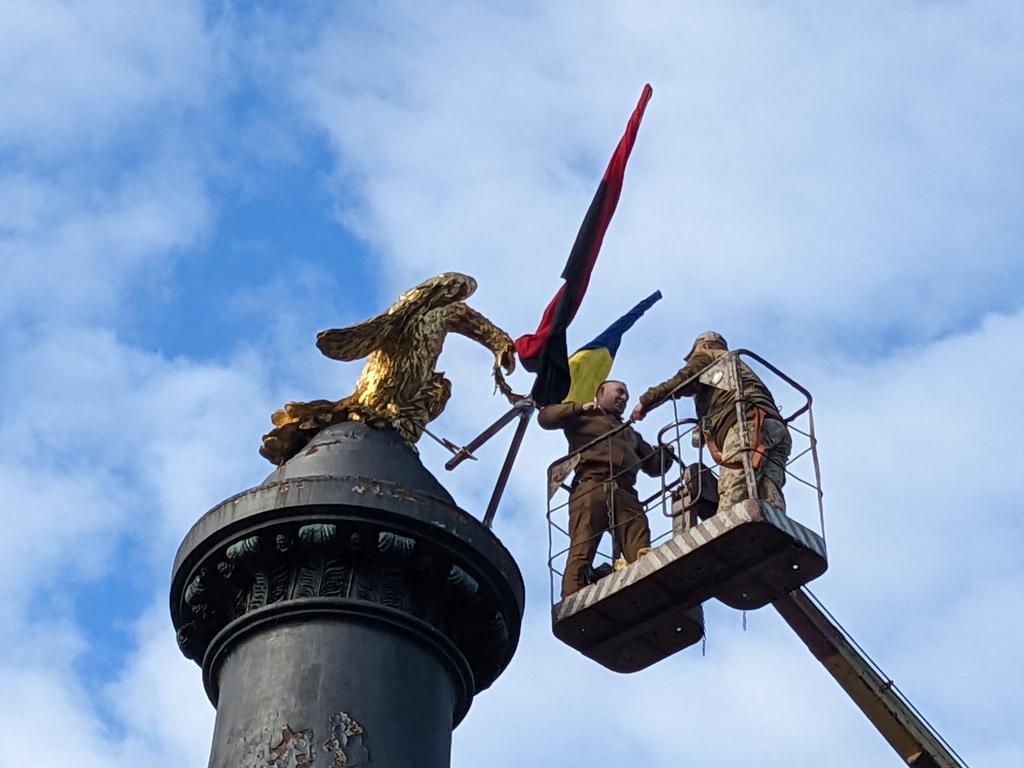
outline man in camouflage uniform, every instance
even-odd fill
[[[628,401],[628,391],[624,382],[608,381],[601,384],[593,401],[582,404],[571,402],[548,405],[540,410],[537,421],[545,429],[562,429],[568,441],[570,454],[580,451],[580,460],[576,467],[569,503],[569,523],[570,545],[562,582],[562,598],[584,587],[601,537],[613,519],[613,535],[626,562],[631,562],[650,551],[650,528],[635,488],[637,473],[641,468],[647,475],[658,476],[671,467],[674,456],[667,448],[654,449],[630,426],[623,426],[622,416]]]
[[[641,420],[649,410],[670,397],[693,396],[703,438],[720,466],[718,484],[719,510],[727,509],[749,497],[742,462],[742,449],[736,413],[737,393],[694,380],[678,389],[679,385],[695,376],[728,352],[726,340],[718,332],[708,331],[697,336],[684,365],[672,378],[647,390],[632,413],[633,420]],[[741,390],[746,402],[750,454],[754,467],[758,496],[778,511],[785,513],[786,506],[782,491],[785,481],[785,469],[792,447],[792,439],[770,392],[758,376],[743,361],[737,360]]]

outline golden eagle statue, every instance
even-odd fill
[[[429,423],[442,412],[451,394],[451,383],[442,373],[434,370],[448,332],[454,332],[469,337],[490,349],[496,355],[493,371],[497,387],[511,400],[515,399],[501,375],[501,369],[510,374],[515,368],[514,344],[510,336],[464,302],[478,287],[474,278],[455,272],[445,272],[425,281],[402,294],[384,313],[347,328],[324,330],[317,335],[317,346],[324,355],[333,359],[348,361],[368,358],[352,394],[338,401],[289,402],[270,416],[275,427],[263,437],[260,454],[278,466],[297,454],[320,429],[345,420],[363,421],[372,426],[386,426],[395,429],[408,443],[415,444]]]

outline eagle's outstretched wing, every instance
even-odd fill
[[[327,357],[342,361],[354,361],[365,357],[381,347],[383,339],[395,328],[400,319],[391,314],[385,312],[365,321],[344,328],[323,330],[317,334],[316,346]]]
[[[412,317],[430,310],[462,301],[476,290],[476,281],[471,277],[455,272],[445,272],[433,277],[406,291],[385,311],[361,323],[341,329],[330,329],[319,332],[316,345],[325,356],[342,361],[351,361],[363,358],[381,347],[385,336],[401,330],[401,326]]]

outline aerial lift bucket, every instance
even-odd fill
[[[671,589],[665,589],[659,578],[643,578],[640,568],[642,563],[653,556],[653,552],[621,570],[585,587],[552,607],[554,636],[603,666],[616,672],[627,673],[641,670],[660,660],[701,640],[704,633],[704,619],[701,604],[682,605]]]
[[[746,500],[689,528],[675,532],[672,537],[633,563],[563,599],[552,608],[554,636],[604,666],[618,672],[636,672],[700,640],[704,631],[702,601],[714,596],[733,609],[750,610],[759,608],[820,576],[827,568],[823,538],[758,500]]]
[[[725,509],[718,509],[717,481],[709,469],[698,462],[687,467],[679,487],[672,492],[671,513],[673,523],[672,536],[636,561],[569,596],[551,607],[554,636],[606,667],[619,672],[636,672],[700,640],[703,635],[702,602],[713,597],[730,607],[746,611],[760,608],[817,578],[828,568],[824,538],[758,498],[747,499]],[[761,358],[741,349],[701,372],[701,380],[722,388],[738,387],[737,357],[741,354],[755,358],[805,395],[807,404],[787,419],[787,424],[804,412],[810,417],[810,393]],[[571,457],[553,465],[549,475],[549,498],[574,465]],[[812,422],[808,433],[820,508],[820,491]],[[754,488],[752,469],[747,465],[750,487]]]
[[[715,597],[730,607],[741,610],[755,610],[806,584],[824,573],[827,568],[825,542],[821,536],[761,500],[744,500],[727,510],[722,510],[692,527],[675,530],[672,538],[654,552],[664,551],[663,557],[677,579],[688,586],[697,599]]]

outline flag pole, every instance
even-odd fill
[[[486,510],[483,522],[486,527],[491,527],[500,501],[519,451],[534,408],[531,401],[529,407],[522,408],[519,414],[519,422],[504,463],[500,472]]]
[[[466,459],[475,459],[473,452],[493,437],[499,432],[518,415],[524,414],[528,417],[536,407],[532,399],[526,397],[517,401],[508,412],[504,414],[475,438],[458,451],[445,465],[445,469],[449,471],[453,470]]]

